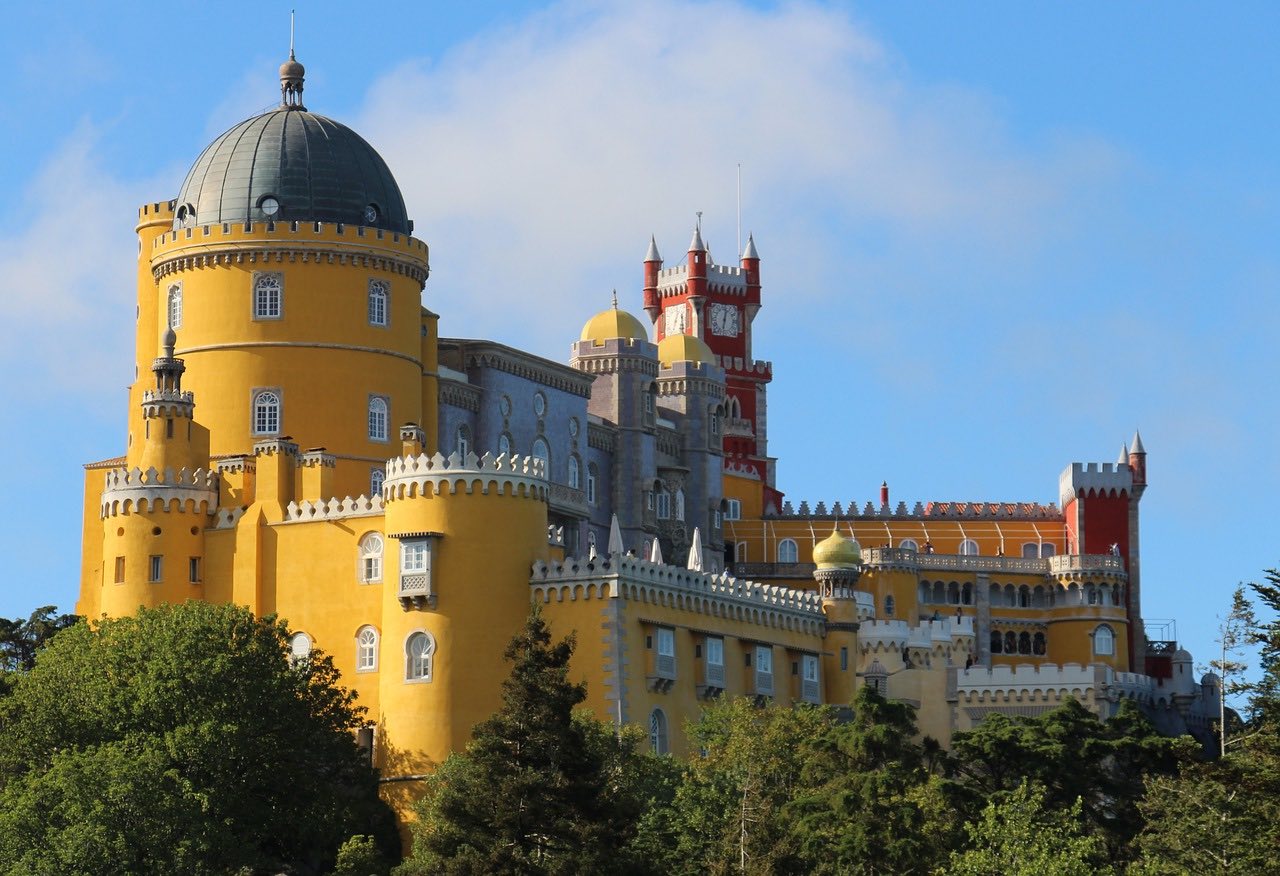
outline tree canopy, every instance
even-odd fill
[[[352,694],[339,686],[332,660],[317,652],[302,661],[291,660],[287,625],[233,606],[192,603],[142,610],[135,616],[68,627],[51,640],[0,707],[0,868],[29,873],[228,873],[243,868],[320,874],[330,867],[342,842],[355,834],[377,834],[393,855],[396,843],[391,814],[378,799],[376,775],[362,760],[352,733],[363,719]]]

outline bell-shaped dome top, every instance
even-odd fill
[[[407,234],[412,230],[399,187],[384,160],[361,136],[342,124],[306,110],[301,103],[303,67],[292,56],[281,68],[283,103],[278,108],[241,122],[220,136],[203,151],[187,175],[177,199],[175,226],[272,221],[316,221],[374,227]]]
[[[664,367],[668,367],[675,362],[687,361],[699,365],[706,363],[716,364],[715,355],[703,341],[695,336],[683,334],[673,334],[665,337],[658,345],[658,357],[660,364]]]
[[[818,570],[857,569],[861,568],[861,547],[857,541],[844,535],[837,529],[833,529],[832,533],[813,548],[813,559]]]
[[[615,302],[614,306],[596,314],[583,327],[579,341],[591,341],[594,345],[600,346],[608,339],[625,339],[641,341],[647,341],[649,337],[646,327],[638,318],[623,310],[618,309]]]

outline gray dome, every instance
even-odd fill
[[[401,192],[386,163],[366,141],[346,126],[296,106],[282,107],[245,120],[223,134],[204,150],[186,177],[177,200],[175,227],[245,221],[318,221],[368,226],[407,234],[412,233]]]

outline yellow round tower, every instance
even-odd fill
[[[814,546],[812,554],[816,568],[813,574],[818,584],[826,617],[826,635],[824,676],[828,679],[828,701],[838,704],[852,703],[857,687],[857,632],[859,623],[871,617],[874,612],[869,596],[854,589],[861,574],[861,548],[857,541],[844,535],[834,525],[831,534]]]

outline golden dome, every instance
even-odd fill
[[[698,365],[706,363],[716,364],[716,356],[705,343],[700,339],[691,335],[679,334],[666,336],[658,345],[658,357],[660,364],[664,367],[668,367],[675,362],[688,361]]]
[[[844,535],[837,529],[833,529],[832,533],[813,548],[813,558],[818,570],[831,569],[858,569],[861,565],[861,548],[857,541]]]
[[[640,320],[626,311],[618,309],[616,305],[595,315],[584,325],[580,337],[581,341],[592,341],[595,346],[602,346],[605,340],[621,338],[643,341],[649,340],[648,330]]]

